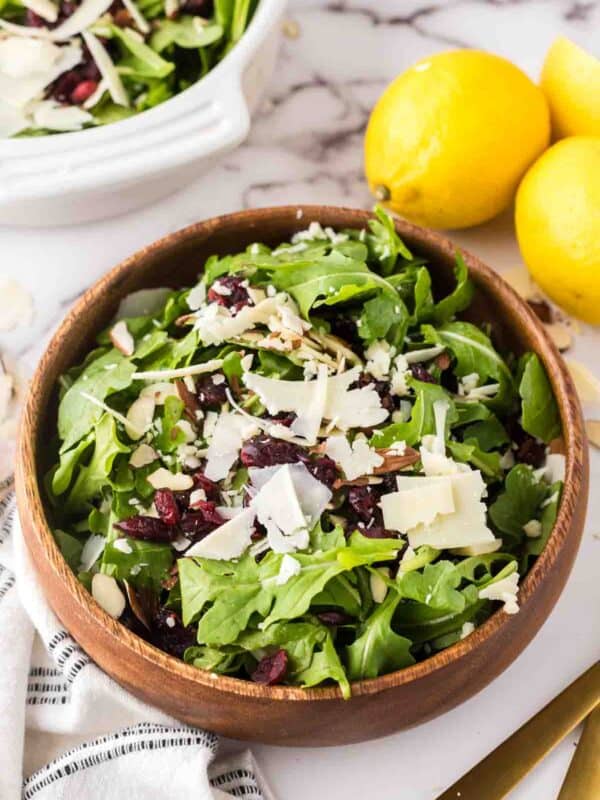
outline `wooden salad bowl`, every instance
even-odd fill
[[[315,220],[333,228],[365,226],[368,212],[325,206],[289,206],[246,211],[201,222],[170,235],[134,254],[108,273],[82,296],[55,334],[33,378],[22,421],[17,470],[18,507],[25,539],[47,598],[58,617],[91,658],[115,680],[139,698],[188,723],[232,737],[283,745],[336,745],[379,737],[425,721],[470,698],[501,673],[525,648],[550,613],[565,584],[575,558],[584,523],[588,490],[588,457],[582,417],[575,389],[560,355],[531,310],[497,274],[472,255],[462,252],[478,291],[467,318],[491,323],[496,344],[517,353],[534,350],[544,363],[560,409],[566,458],[566,480],[557,520],[547,546],[520,585],[520,613],[510,616],[499,610],[468,637],[421,663],[380,677],[353,683],[351,699],[344,701],[337,687],[306,689],[282,686],[267,687],[248,681],[201,671],[156,649],[106,614],[71,572],[53,539],[45,509],[43,477],[51,462],[49,443],[55,434],[58,377],[91,349],[96,333],[109,322],[124,295],[141,288],[192,285],[208,255],[240,251],[255,240],[275,245]],[[455,248],[444,236],[398,220],[396,229],[413,251],[429,260],[438,291],[452,285]]]

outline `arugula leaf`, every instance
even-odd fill
[[[157,23],[157,27],[150,38],[150,47],[157,52],[160,53],[173,44],[185,49],[195,49],[208,46],[220,40],[224,33],[223,28],[220,24],[210,23],[202,26],[198,25],[194,16],[183,15],[176,20],[168,19],[162,19]]]
[[[455,460],[460,462],[472,464],[475,469],[478,469],[489,478],[496,479],[501,479],[504,473],[500,463],[501,459],[500,453],[496,452],[486,452],[478,447],[475,440],[468,440],[461,442],[451,440],[447,442],[448,449]]]
[[[323,641],[322,650],[315,653],[309,667],[296,673],[295,677],[299,684],[308,688],[322,683],[327,680],[334,680],[339,684],[343,698],[348,699],[351,694],[351,690],[347,675],[341,662],[330,635]]]
[[[162,422],[160,432],[154,440],[156,448],[162,453],[170,453],[175,451],[181,444],[185,442],[185,434],[176,424],[181,420],[184,409],[184,403],[180,398],[170,394],[165,400],[161,420]]]
[[[183,660],[196,668],[220,674],[236,673],[241,667],[243,662],[244,654],[237,648],[231,648],[234,652],[229,652],[216,648],[196,645],[186,649],[184,653]]]
[[[431,641],[454,631],[460,631],[465,621],[476,621],[488,617],[492,609],[492,602],[485,600],[479,600],[478,590],[475,586],[470,585],[461,591],[465,599],[465,607],[460,613],[434,609],[422,603],[402,603],[398,606],[394,615],[394,629],[414,643],[419,644]]]
[[[386,280],[370,270],[365,262],[345,256],[338,248],[314,263],[301,263],[281,269],[277,269],[272,273],[271,279],[276,288],[288,291],[295,299],[303,316],[307,319],[311,308],[323,305],[333,305],[350,300],[356,300],[377,290],[381,290],[389,294],[392,298],[397,299],[397,292]]]
[[[380,293],[364,303],[363,310],[357,324],[358,334],[368,343],[385,338],[392,344],[399,344],[403,342],[409,322],[409,316],[405,305],[399,296],[395,297],[388,294]]]
[[[314,596],[311,603],[311,608],[324,607],[328,607],[332,606],[340,609],[352,617],[361,617],[363,610],[363,601],[360,590],[353,583],[351,573],[347,574],[342,574],[335,577],[327,583],[323,590]]]
[[[132,362],[122,356],[116,349],[112,349],[90,362],[67,390],[60,402],[58,413],[58,433],[63,441],[60,450],[61,454],[67,451],[82,438],[88,434],[94,425],[105,412],[80,394],[84,392],[100,401],[105,401],[108,396],[129,387],[132,382],[132,376],[136,368]]]
[[[77,571],[81,562],[81,556],[83,548],[83,542],[74,536],[60,529],[54,529],[53,534],[56,541],[62,554],[70,568],[75,572]]]
[[[126,580],[136,587],[147,587],[157,592],[161,590],[161,584],[168,576],[174,560],[173,551],[169,545],[127,538],[123,539],[131,552],[125,552],[115,546],[115,540],[107,541],[102,558],[101,571],[120,580]]]
[[[442,400],[448,403],[447,425],[451,426],[458,420],[453,400],[449,394],[441,385],[426,383],[413,379],[408,379],[408,384],[414,389],[416,396],[410,419],[405,422],[395,423],[375,431],[370,440],[370,444],[375,447],[390,447],[394,442],[404,440],[410,447],[421,441],[424,435],[435,434],[435,419],[433,405],[435,401]]]
[[[461,613],[465,605],[465,597],[456,590],[462,578],[454,565],[448,561],[440,561],[434,564],[427,564],[422,572],[414,570],[402,574],[397,581],[398,590],[402,596],[435,609]]]
[[[462,435],[464,442],[472,442],[481,450],[488,452],[509,443],[510,439],[505,429],[496,416],[488,412],[491,415],[486,419],[474,423],[464,428]]]
[[[506,538],[507,537],[514,542],[519,542],[524,538],[523,526],[531,520],[537,518],[539,507],[547,494],[547,485],[536,479],[530,466],[518,463],[507,475],[504,490],[489,508],[489,516],[496,529]]]
[[[423,545],[417,548],[413,557],[407,560],[402,560],[400,568],[397,577],[398,582],[402,578],[403,574],[411,571],[420,569],[436,560],[441,551],[429,545]]]
[[[161,58],[152,48],[147,45],[128,29],[119,27],[111,24],[110,29],[113,38],[117,40],[121,46],[122,54],[118,62],[121,74],[131,78],[144,79],[150,78],[157,79],[165,79],[175,68],[174,64]]]
[[[367,236],[369,251],[373,258],[380,262],[381,272],[384,276],[390,275],[395,270],[399,256],[409,261],[414,257],[402,241],[396,230],[393,218],[380,206],[376,205],[373,211],[374,218],[369,219],[368,224],[371,234]]]
[[[466,401],[456,398],[455,401],[455,406],[457,414],[457,419],[454,426],[458,427],[479,421],[489,419],[492,415],[490,409],[483,403],[475,401]]]
[[[522,414],[521,425],[525,431],[547,443],[561,435],[561,428],[560,416],[552,388],[543,365],[535,353],[527,353],[522,357],[519,371],[521,375],[519,386],[519,392],[522,402]]]
[[[527,538],[524,544],[524,552],[522,560],[522,570],[525,571],[529,568],[531,561],[541,554],[547,543],[556,521],[563,485],[562,481],[557,481],[550,487],[547,500],[541,512],[540,519],[542,530],[540,536],[535,538]]]
[[[112,470],[115,460],[120,453],[131,453],[131,448],[123,444],[118,438],[115,419],[105,412],[95,427],[95,439],[94,450],[90,462],[85,466],[80,467],[77,477],[69,494],[65,505],[68,513],[85,509],[87,503],[99,495],[106,484]]]
[[[394,631],[391,626],[392,618],[401,598],[399,594],[392,590],[388,594],[384,602],[377,607],[361,627],[356,641],[346,648],[347,673],[350,680],[361,680],[367,678],[374,678],[381,674],[405,667],[416,662],[410,652],[412,642]]]
[[[506,568],[512,562],[516,567],[516,563],[513,555],[506,553],[497,552],[476,556],[470,557],[460,561],[456,566],[457,571],[462,579],[479,586],[486,584],[497,578],[498,574]]]
[[[66,492],[72,480],[74,472],[80,462],[88,449],[94,441],[94,434],[92,432],[78,443],[75,447],[68,451],[61,454],[60,461],[52,475],[51,484],[51,489],[54,495],[60,495]]]
[[[469,306],[472,300],[474,292],[474,286],[469,277],[467,265],[459,251],[455,254],[456,264],[454,270],[454,274],[456,282],[456,286],[452,293],[441,300],[436,304],[433,313],[433,318],[436,325],[441,325],[450,321],[455,315]]]
[[[315,648],[322,645],[330,635],[328,629],[323,625],[315,621],[277,622],[261,630],[251,631],[242,634],[237,641],[236,645],[249,652],[255,653],[268,648],[279,649],[285,649],[288,656],[288,677],[292,677],[310,666],[314,656]]]
[[[513,404],[515,389],[512,375],[506,363],[493,346],[488,336],[481,330],[470,323],[457,321],[447,323],[436,329],[429,325],[421,326],[427,343],[444,345],[454,355],[456,362],[454,372],[459,378],[477,372],[483,385],[488,379],[499,384],[499,390],[496,396],[488,401],[491,406],[506,409]]]
[[[245,555],[237,563],[187,558],[179,559],[178,563],[181,592],[183,624],[187,625],[199,617],[210,602],[210,607],[202,616],[198,625],[198,643],[216,645],[233,643],[247,626],[250,618],[255,612],[265,617],[271,605],[271,592],[264,591],[260,583],[258,566],[250,555]]]

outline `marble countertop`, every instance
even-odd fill
[[[158,204],[120,218],[66,228],[44,229],[13,229],[0,226],[0,277],[18,280],[34,298],[31,324],[0,333],[0,353],[9,353],[28,373],[35,364],[49,335],[76,297],[112,265],[152,240],[202,218],[242,208],[296,202],[323,203],[362,207],[371,206],[362,171],[362,137],[370,108],[390,79],[417,59],[443,49],[463,46],[482,47],[508,57],[535,78],[550,42],[560,33],[591,49],[597,49],[600,29],[600,1],[578,0],[340,0],[292,0],[288,15],[298,26],[287,26],[275,79],[254,120],[250,139],[200,180]],[[318,798],[431,800],[551,699],[598,657],[598,627],[592,611],[600,606],[600,583],[597,578],[600,549],[600,497],[593,493],[586,530],[572,576],[553,613],[523,655],[490,686],[457,709],[421,727],[369,743],[329,749],[284,749],[256,745],[252,748],[278,799]],[[454,239],[500,271],[521,263],[508,213],[489,224],[455,234]],[[576,731],[510,796],[514,800],[548,800],[556,795],[577,739]],[[572,355],[594,368],[600,335],[583,326]],[[600,474],[600,455],[592,456],[592,486]],[[225,749],[238,748],[239,743],[225,742]]]

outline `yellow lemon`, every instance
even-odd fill
[[[488,53],[470,50],[460,50],[435,55],[419,62],[400,75],[384,92],[371,114],[365,138],[365,167],[368,183],[374,195],[394,211],[418,223],[431,227],[456,228],[471,226],[492,218],[508,206],[526,169],[548,145],[550,131],[548,106],[542,91],[522,72],[507,60]]]
[[[558,37],[550,48],[546,57],[541,76],[541,86],[547,98],[550,108],[553,137],[560,138],[575,135],[587,135],[600,136],[600,61],[564,37]]]
[[[549,296],[569,312],[586,321],[596,324],[600,323],[600,137],[581,137],[565,138],[546,151],[527,173],[517,192],[515,215],[517,235],[522,255],[534,279]]]

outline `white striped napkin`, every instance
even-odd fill
[[[218,741],[214,734],[187,726],[134,698],[101,671],[63,628],[43,597],[21,536],[11,481],[0,485],[0,753],[0,799],[5,800],[92,800],[176,800],[189,797],[198,800],[238,797],[248,800],[273,800],[249,752],[214,762]]]

